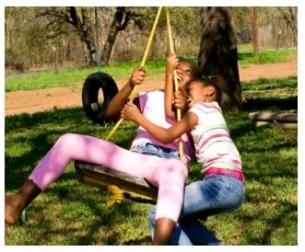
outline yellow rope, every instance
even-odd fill
[[[121,189],[119,186],[112,185],[108,185],[107,188],[108,194],[106,198],[106,203],[107,207],[111,207],[117,204],[120,204],[123,200],[126,197],[133,200],[143,202],[155,202],[156,200],[154,197],[146,196],[130,191]]]
[[[111,207],[116,204],[118,204],[122,202],[124,198],[123,193],[124,195],[124,191],[119,188],[118,186],[112,185],[108,185],[107,188],[108,193],[109,193],[107,197],[105,198],[107,199],[106,202],[107,207]]]
[[[110,193],[110,195],[107,200],[107,206],[111,206],[115,204],[121,203],[124,197],[123,195],[124,191],[118,187],[114,185],[109,185],[107,188]],[[151,30],[143,57],[141,62],[140,67],[144,67],[147,59],[148,55],[156,29],[161,13],[163,7],[159,7],[159,8],[156,15],[153,26]],[[117,130],[120,125],[123,121],[123,118],[120,118],[119,120],[108,134],[106,137],[106,140],[109,140]],[[137,93],[137,86],[134,86],[129,96],[129,101],[133,101]],[[137,196],[141,198],[141,194]],[[136,195],[138,194],[133,194]]]
[[[145,65],[146,60],[148,56],[149,51],[152,43],[153,37],[155,33],[156,29],[163,7],[159,7],[157,14],[155,18],[154,22],[147,44],[146,49],[145,49],[141,64],[140,63],[140,67],[144,67]],[[123,118],[120,118],[120,119],[106,137],[106,140],[109,140],[116,131],[120,125],[123,121]],[[136,95],[137,91],[137,86],[134,86],[129,96],[129,100],[132,102],[134,99]]]
[[[114,185],[110,185],[107,187],[111,195],[108,197],[107,204],[109,206],[119,203],[123,200],[123,190],[118,187]],[[161,13],[163,7],[159,7],[150,35],[148,41],[142,60],[140,67],[144,67],[152,42]],[[169,11],[168,8],[165,8],[166,14],[167,26],[170,52],[174,54],[174,49],[172,32],[171,28]],[[115,125],[106,137],[106,140],[109,140],[117,130],[120,125],[123,121],[122,117]],[[179,146],[179,154],[182,161],[184,157],[183,144],[180,137]],[[175,91],[179,91],[178,78],[176,70],[174,72],[174,81]],[[129,101],[133,101],[136,95],[137,91],[137,86],[134,86],[129,97]],[[181,120],[181,110],[177,108],[177,121]],[[131,193],[131,197],[137,197],[137,194],[141,199],[142,197],[141,195],[135,193]],[[147,198],[151,199],[153,198],[147,197],[142,198]]]
[[[174,47],[172,31],[171,26],[169,9],[166,7],[165,9],[167,25],[168,35],[169,49],[171,54],[174,54]],[[174,70],[174,87],[176,93],[179,89],[177,72],[178,71]],[[179,144],[179,154],[181,159],[183,160],[184,158],[183,143],[180,137]],[[180,121],[181,119],[181,109],[177,109],[177,121]]]

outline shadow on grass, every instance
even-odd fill
[[[136,239],[132,239],[121,244],[122,245],[136,245],[151,244],[152,241],[150,236],[148,235],[146,236],[145,236],[141,238]]]
[[[5,191],[9,192],[17,190],[24,182],[40,159],[45,155],[59,137],[66,133],[71,132],[89,135],[104,138],[112,127],[111,124],[103,127],[93,124],[86,118],[80,108],[74,108],[42,113],[31,115],[24,114],[5,118],[5,140],[6,144],[5,157]],[[104,200],[106,204],[105,193],[91,187],[73,182],[73,187],[61,186],[77,180],[77,176],[75,171],[70,169],[64,173],[56,182],[43,193],[47,198],[51,197],[51,202],[54,197],[60,201],[71,202],[80,202],[89,208],[90,215],[93,215],[96,221],[90,222],[86,224],[86,234],[82,236],[78,235],[70,240],[70,244],[94,244],[99,242],[94,235],[97,229],[104,225],[107,230],[123,222],[126,216],[130,216],[130,206],[131,202],[125,202],[102,213],[97,199],[85,194],[102,195],[98,198]],[[33,230],[32,238],[27,241],[22,242],[19,244],[42,244],[50,242],[47,237],[60,233],[64,236],[69,228],[61,230],[55,228],[51,220],[43,217],[41,213],[47,211],[38,204],[33,204],[32,211],[37,212],[34,216],[38,217],[38,222],[43,224],[27,225],[25,226],[31,234]],[[117,133],[113,140],[120,146],[128,149],[137,126],[125,123]],[[117,233],[111,233],[103,243],[106,244],[119,244]],[[35,234],[34,230],[40,230],[39,234]],[[78,231],[71,226],[71,231]],[[24,227],[20,226],[16,229],[21,229]],[[5,238],[10,240],[9,236]]]
[[[58,137],[69,132],[79,133],[104,138],[113,125],[100,126],[95,125],[86,118],[81,108],[75,108],[49,112],[9,117],[5,117],[5,141],[6,145],[5,156],[5,191],[15,191],[24,181],[41,158],[52,146]],[[77,245],[102,243],[106,244],[120,244],[124,245],[150,243],[150,236],[146,234],[122,242],[119,237],[121,231],[117,229],[129,216],[137,216],[137,210],[131,207],[134,203],[127,201],[120,205],[106,210],[101,209],[100,202],[105,203],[105,194],[87,186],[74,182],[68,187],[64,185],[78,178],[72,169],[61,176],[59,180],[46,190],[47,197],[51,198],[50,202],[58,200],[64,205],[74,202],[79,202],[89,208],[86,219],[94,216],[92,221],[81,223],[80,228],[63,221],[65,228],[60,227],[54,228],[54,224],[50,219],[46,219],[40,212],[44,212],[43,205],[34,205],[33,216],[37,216],[36,224],[31,224],[26,227],[31,234],[31,229],[39,230],[31,244],[38,244],[48,243],[51,236],[60,235],[64,236],[71,232],[70,238],[64,243]],[[249,99],[244,105],[244,110],[240,113],[229,113],[227,117],[232,136],[240,148],[241,154],[245,161],[244,169],[247,180],[267,185],[274,177],[293,179],[297,177],[295,165],[297,160],[290,160],[290,165],[284,166],[289,159],[281,156],[280,151],[296,147],[296,138],[290,139],[287,132],[276,128],[272,130],[257,128],[250,123],[247,116],[250,111],[270,109],[281,110],[297,109],[297,97],[284,98],[286,99],[266,98]],[[271,244],[273,228],[287,228],[283,218],[296,212],[296,205],[284,203],[281,209],[275,209],[275,215],[261,217],[258,212],[253,216],[246,211],[237,210],[237,216],[246,226],[261,218],[266,228],[262,231],[262,235],[257,238],[247,229],[243,234],[246,244]],[[113,141],[124,148],[128,149],[136,129],[134,125],[126,123],[119,129]],[[257,204],[264,204],[266,200],[259,197],[259,192],[250,189],[248,201],[254,209]],[[189,174],[192,181],[202,179],[201,168],[193,159]],[[102,241],[96,236],[96,232],[101,226],[107,235]],[[296,231],[288,228],[287,233]],[[142,223],[138,225],[147,225],[147,223]],[[60,214],[55,218],[61,218]]]
[[[113,124],[109,124],[104,127],[94,124],[85,117],[81,108],[73,108],[49,112],[42,112],[31,115],[27,114],[6,117],[5,120],[6,149],[5,154],[5,186],[6,190],[16,189],[16,185],[20,185],[29,174],[34,167],[53,145],[59,137],[66,133],[76,133],[89,135],[103,138],[108,133]],[[117,144],[127,149],[131,143],[132,135],[135,131],[135,126],[131,127],[125,127],[124,136],[120,138],[116,137],[114,139]],[[22,147],[15,147],[19,145],[17,144],[26,145],[25,151]],[[22,155],[15,154],[21,151]],[[130,134],[130,136],[126,135],[126,132]]]
[[[291,97],[285,98],[257,98],[250,98],[246,100],[243,104],[243,110],[245,111],[266,110],[270,109],[271,110],[277,110],[275,111],[282,110],[296,110],[297,108],[298,98],[295,96]]]
[[[57,124],[59,125],[68,123],[71,124],[81,124],[85,123],[87,124],[91,122],[84,117],[84,113],[82,108],[57,109],[53,111],[45,112],[40,112],[33,114],[26,114],[26,113],[18,115],[12,116],[5,116],[5,128],[6,132],[8,131],[21,129],[32,128],[36,127],[42,124],[51,124],[54,128]]]
[[[283,229],[283,226],[287,225],[287,221],[295,222],[295,216],[297,212],[297,206],[293,204],[289,203],[282,203],[276,210],[272,210],[276,213],[272,218],[268,218],[267,214],[261,211],[257,211],[257,214],[251,215],[242,215],[238,216],[243,220],[244,223],[254,223],[263,218],[264,218],[264,222],[262,226],[257,230],[253,230],[254,226],[249,225],[244,234],[248,244],[255,245],[269,245],[273,243],[272,239],[274,239],[274,234],[279,230]],[[297,240],[290,245],[297,245]],[[284,245],[279,242],[281,241],[277,241],[277,244]],[[255,235],[252,234],[255,232],[259,233]],[[290,236],[292,234],[287,233],[287,236]]]

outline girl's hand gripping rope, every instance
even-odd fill
[[[142,115],[140,111],[136,105],[131,102],[128,102],[124,107],[121,112],[121,117],[126,120],[131,121],[135,121],[133,122],[138,123],[138,120]]]
[[[146,75],[146,72],[144,68],[141,67],[137,69],[133,71],[133,72],[129,80],[129,82],[128,82],[131,87],[133,87],[137,85],[140,85],[143,81]]]
[[[187,108],[186,98],[183,92],[179,90],[174,93],[174,104],[173,104],[175,109],[180,109],[181,111],[185,111]]]
[[[174,54],[170,54],[167,58],[167,63],[166,67],[167,69],[167,73],[172,74],[174,73],[172,72],[176,69],[179,62],[179,61],[178,57]]]

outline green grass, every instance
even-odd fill
[[[248,82],[247,83],[243,82],[241,83],[242,91],[259,90],[266,90],[275,89],[286,88],[297,89],[297,81],[298,81],[296,76],[291,76],[293,77],[290,77],[282,79],[260,79]]]
[[[62,69],[57,72],[53,71],[48,71],[36,73],[28,73],[17,75],[12,75],[6,78],[5,83],[5,91],[30,90],[67,86],[73,88],[82,87],[84,81],[88,75],[99,70],[105,72],[109,74],[116,80],[123,78],[127,80],[129,77],[133,69],[139,67],[140,63],[138,60],[133,62],[125,62],[102,67],[100,68],[95,67],[76,69]],[[148,74],[164,73],[165,69],[165,60],[153,60],[146,63],[146,70],[150,73]]]
[[[242,82],[241,87],[243,94],[243,99],[247,101],[246,107],[253,106],[253,102],[255,107],[259,104],[258,99],[260,99],[262,101],[259,103],[266,103],[267,99],[270,104],[274,104],[274,107],[278,107],[286,106],[285,102],[286,103],[296,103],[290,96],[297,96],[298,90],[298,81],[296,76],[291,76],[293,77],[289,77],[281,79],[259,79],[254,81],[246,82],[248,83]],[[258,98],[253,101],[254,97]],[[281,100],[286,97],[286,100]],[[294,104],[295,108],[298,105]]]
[[[297,205],[297,130],[286,130],[278,126],[263,128],[257,128],[248,119],[248,113],[259,110],[288,110],[297,108],[297,95],[282,97],[254,95],[245,90],[247,100],[244,110],[239,113],[228,112],[224,113],[233,138],[241,153],[246,180],[246,202],[237,210],[232,212],[209,217],[205,223],[225,244],[232,245],[238,244],[245,245],[297,245],[297,226],[298,222]],[[31,204],[26,211],[26,224],[7,227],[5,229],[5,244],[10,245],[77,245],[84,244],[93,245],[97,244],[124,245],[130,244],[139,245],[150,244],[147,215],[151,205],[137,203],[126,200],[121,204],[110,208],[106,206],[107,192],[79,183],[72,163],[65,173]],[[58,137],[67,132],[81,133],[104,138],[112,127],[110,124],[103,127],[95,125],[86,118],[81,108],[71,108],[27,115],[5,117],[5,193],[14,193],[28,176],[34,166],[53,144]],[[123,147],[127,149],[136,131],[136,126],[131,123],[124,122],[114,136],[113,141]],[[190,182],[201,178],[199,165],[193,163],[190,168]],[[271,83],[276,82],[282,88],[286,88],[285,83],[290,83],[283,80],[270,80],[270,88],[276,92],[278,85],[272,86]],[[256,85],[264,90],[267,81],[248,84],[249,86]],[[295,78],[291,78],[290,81],[295,82]]]
[[[246,43],[248,44],[238,44],[238,52],[241,53],[252,52],[253,50],[253,45],[250,43]]]
[[[292,57],[296,57],[297,51],[296,49],[280,49],[282,50],[266,51],[258,53],[246,52],[239,53],[238,57],[239,65],[242,66],[246,66],[250,64],[269,64],[286,61],[287,60]]]
[[[97,67],[89,67],[91,68],[73,69],[62,69],[57,72],[53,71],[48,71],[36,73],[28,73],[8,76],[5,80],[5,91],[7,92],[21,90],[31,90],[56,87],[64,87],[81,88],[85,79],[89,74],[97,71]],[[284,49],[286,50],[269,51],[256,54],[247,52],[243,52],[239,54],[239,63],[241,66],[245,66],[249,64],[259,64],[272,63],[284,61],[288,58],[293,56],[295,57],[297,52],[296,49]],[[131,62],[124,62],[101,67],[101,71],[107,72],[109,74],[116,80],[121,79],[128,79],[133,69],[137,68],[140,64],[139,60]],[[149,74],[163,74],[165,70],[165,59],[160,59],[158,60],[148,60],[145,67]],[[185,58],[196,64],[197,62],[197,58]]]

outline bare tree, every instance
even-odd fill
[[[231,21],[230,8],[224,7],[207,7],[203,8],[200,8],[200,12],[202,32],[198,61],[199,70],[202,75],[207,76],[216,74],[221,76],[225,81],[220,84],[220,86],[222,93],[222,105],[224,105],[235,111],[239,111],[242,105],[240,81],[239,76],[238,65],[237,44]]]
[[[66,28],[65,24],[68,24],[77,35],[82,43],[85,54],[85,60],[87,65],[91,65],[95,62],[94,59],[94,54],[96,50],[94,40],[93,29],[92,24],[89,17],[91,10],[87,8],[83,8],[69,7],[61,8],[51,7],[40,10],[36,17],[48,17],[49,21],[46,25],[45,29],[47,33],[48,38],[52,39],[69,32]]]
[[[44,9],[36,16],[48,16],[50,19],[46,26],[46,30],[50,31],[48,38],[54,38],[68,32],[64,24],[68,24],[78,36],[83,46],[85,54],[86,64],[91,65],[95,63],[96,46],[99,41],[95,41],[94,30],[96,31],[97,28],[94,29],[94,21],[90,20],[90,16],[93,16],[94,10],[93,8],[83,8],[85,7],[78,8],[74,7],[58,8],[53,7]],[[142,24],[141,19],[142,15],[136,13],[138,12],[132,8],[120,7],[116,7],[112,22],[110,26],[109,32],[100,56],[100,60],[105,64],[108,64],[110,59],[112,49],[119,32],[125,30],[128,24],[132,19],[139,28]],[[95,15],[97,15],[96,9],[95,10]],[[95,23],[97,20],[97,16],[96,17]]]
[[[295,45],[297,44],[297,8],[295,7],[289,7],[285,8],[278,8],[282,16],[286,22],[287,25],[291,30],[293,34],[293,37]]]
[[[101,53],[101,62],[104,64],[109,64],[109,62],[112,50],[113,47],[118,34],[122,31],[125,30],[130,21],[133,20],[136,25],[140,28],[142,28],[142,23],[141,19],[142,15],[137,13],[136,9],[124,7],[117,7],[114,15],[113,18],[106,41],[103,47],[103,49]]]

